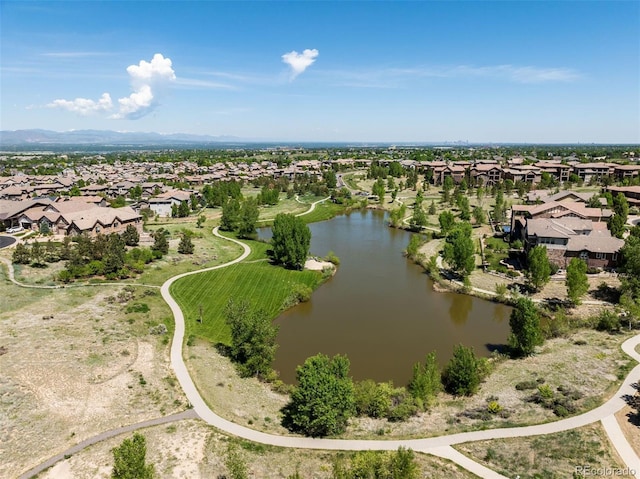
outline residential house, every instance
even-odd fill
[[[530,184],[534,185],[539,183],[541,179],[541,169],[532,165],[515,165],[505,168],[503,172],[503,178],[511,180],[514,184],[518,182],[530,183]]]
[[[624,240],[612,237],[605,224],[577,218],[540,218],[538,219],[527,219],[525,229],[525,250],[541,245],[546,248],[548,260],[560,268],[566,268],[572,258],[578,258],[586,262],[589,268],[600,269],[616,268],[619,255],[619,251],[624,245]]]
[[[613,174],[614,168],[615,165],[601,162],[595,163],[573,163],[572,167],[573,171],[583,182],[588,183],[592,181],[600,180]]]
[[[555,161],[549,161],[543,160],[535,163],[534,166],[540,169],[541,173],[547,173],[556,179],[560,183],[568,181],[571,171],[571,167],[570,165]]]
[[[512,205],[511,212],[511,236],[513,240],[524,240],[527,220],[532,219],[549,219],[572,218],[583,219],[598,223],[605,223],[613,213],[610,209],[593,208],[587,207],[585,203],[570,201],[551,201],[547,203],[528,205]]]
[[[481,184],[485,186],[492,186],[501,182],[502,180],[503,170],[501,166],[496,163],[477,163],[470,167],[470,176],[473,183],[477,184]]]

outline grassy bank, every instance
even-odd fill
[[[314,289],[322,282],[322,273],[315,271],[295,271],[272,265],[267,258],[267,244],[248,241],[253,251],[246,262],[233,265],[225,268],[186,277],[173,284],[171,292],[185,314],[186,336],[194,335],[214,342],[229,343],[230,338],[228,328],[225,323],[224,309],[230,299],[239,300],[246,299],[255,306],[265,310],[269,315],[275,318],[284,308],[296,286],[302,284]],[[203,322],[199,323],[201,310]]]

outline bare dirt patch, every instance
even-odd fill
[[[164,346],[158,336],[148,334],[147,327],[138,328],[136,319],[123,313],[123,305],[107,299],[121,288],[116,287],[40,290],[36,295],[29,290],[10,285],[2,285],[9,298],[29,297],[29,302],[6,300],[7,308],[0,313],[0,345],[5,345],[6,353],[0,356],[0,398],[2,419],[0,423],[0,477],[13,477],[69,446],[105,430],[182,410],[187,404],[170,370]]]
[[[329,479],[332,475],[332,463],[341,452],[286,449],[260,445],[227,437],[197,420],[190,420],[141,430],[147,441],[147,462],[154,465],[157,477],[171,479],[186,478],[193,479],[222,477],[229,474],[224,462],[229,444],[233,443],[247,466],[250,477],[265,479],[280,479],[288,477],[298,471],[302,477],[310,479]],[[93,446],[59,463],[41,475],[42,479],[109,479],[113,464],[112,449],[120,444],[130,433]],[[422,454],[416,454],[420,469],[421,477],[445,477],[455,479],[469,479],[475,476],[446,460]]]
[[[637,415],[636,411],[629,406],[626,406],[615,414],[616,418],[622,430],[625,437],[636,453],[640,458],[640,417]]]

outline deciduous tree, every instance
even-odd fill
[[[290,403],[283,409],[284,415],[283,424],[291,430],[315,437],[340,434],[345,431],[349,418],[355,413],[354,390],[353,382],[349,374],[350,363],[347,357],[338,355],[330,358],[322,353],[307,359],[302,366],[298,367],[296,372],[298,384],[293,390]]]
[[[290,214],[279,213],[275,218],[272,230],[273,234],[271,243],[273,248],[273,256],[275,261],[289,268],[302,269],[308,255],[311,237],[311,233],[308,227],[300,217],[296,217]]]
[[[547,257],[547,252],[546,247],[539,245],[530,249],[527,259],[528,259],[528,266],[527,275],[529,283],[535,290],[539,290],[549,281],[551,273],[551,266]]]
[[[256,236],[256,226],[259,216],[259,211],[257,201],[253,198],[247,198],[243,203],[241,208],[238,225],[238,234],[240,238],[254,239]]]
[[[220,229],[224,231],[234,231],[237,229],[240,215],[240,204],[238,200],[234,198],[230,198],[223,206],[222,211],[222,215],[220,223]]]
[[[276,340],[278,328],[271,320],[264,310],[254,310],[245,300],[238,302],[230,300],[225,309],[225,320],[230,329],[231,335],[231,357],[237,364],[240,374],[246,377],[255,376],[266,377],[270,372],[277,347]]]
[[[587,266],[586,262],[578,258],[572,258],[567,268],[565,285],[566,283],[567,290],[567,294],[569,298],[574,304],[580,304],[580,298],[589,290],[589,284],[587,274]]]
[[[131,439],[126,439],[117,447],[112,450],[114,458],[114,465],[111,476],[114,479],[152,479],[154,476],[154,466],[146,464],[146,441],[144,436],[136,432]]]
[[[531,354],[538,345],[542,344],[543,338],[540,323],[539,314],[535,306],[531,300],[527,298],[519,298],[511,313],[509,322],[511,330],[511,334],[509,340],[511,346],[516,355],[522,356]]]
[[[453,228],[447,236],[444,248],[444,258],[452,268],[463,276],[468,276],[475,268],[475,248],[472,237],[472,229],[470,223],[459,223]]]

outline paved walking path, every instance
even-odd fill
[[[488,479],[508,479],[474,461],[450,446],[457,444],[474,441],[549,434],[573,429],[601,421],[614,446],[627,466],[640,475],[640,461],[622,433],[613,415],[626,405],[625,397],[635,394],[634,384],[640,379],[640,364],[633,368],[613,397],[599,407],[580,415],[554,422],[531,426],[483,430],[421,439],[399,440],[371,440],[325,439],[294,436],[280,436],[257,431],[224,419],[211,410],[198,391],[188,371],[182,355],[185,330],[185,321],[182,311],[170,293],[171,284],[184,277],[223,268],[242,261],[252,252],[249,246],[235,239],[222,236],[215,227],[212,234],[240,245],[243,249],[242,255],[228,263],[178,275],[166,281],[161,287],[161,294],[174,314],[175,332],[171,346],[170,361],[179,382],[193,409],[177,414],[120,428],[97,435],[52,458],[20,476],[20,479],[30,477],[46,469],[65,457],[99,441],[142,428],[197,416],[209,424],[227,433],[255,442],[283,447],[330,450],[395,450],[400,446],[448,459],[479,476]],[[639,363],[640,356],[635,349],[640,342],[640,333],[624,342],[622,346],[623,351]],[[27,287],[35,286],[17,283],[13,277],[13,269],[9,262],[9,277],[14,283]],[[309,213],[326,198],[313,203],[305,214]]]
[[[26,472],[20,475],[17,479],[28,479],[40,473],[64,459],[79,452],[85,448],[100,442],[120,435],[125,433],[129,433],[140,429],[169,423],[186,419],[195,419],[199,416],[191,409],[179,413],[140,422],[107,431],[87,439],[60,453]]]
[[[580,415],[554,422],[531,426],[483,430],[421,439],[401,440],[367,440],[327,439],[274,435],[254,430],[227,420],[214,413],[200,395],[190,376],[182,356],[182,348],[185,331],[184,314],[170,294],[170,286],[177,280],[183,277],[200,273],[196,271],[179,275],[168,280],[161,288],[161,294],[172,310],[175,321],[175,331],[171,351],[171,364],[186,395],[199,417],[209,424],[230,434],[252,441],[282,447],[333,450],[395,450],[400,446],[450,459],[481,477],[488,478],[496,478],[503,477],[450,448],[453,445],[473,441],[541,435],[564,431],[587,425],[609,417],[626,405],[624,397],[636,393],[633,385],[640,377],[640,364],[635,367],[623,382],[616,394],[608,401],[599,407]],[[626,353],[640,363],[640,356],[634,349],[640,342],[640,334],[624,342],[622,348]],[[247,257],[250,252],[249,246],[233,238],[225,238],[244,247],[244,252],[241,256],[226,264],[202,270],[209,271],[237,263]],[[612,436],[612,440],[623,449],[626,442],[623,436]],[[221,237],[216,228],[214,234]],[[624,461],[633,461],[630,456]]]

